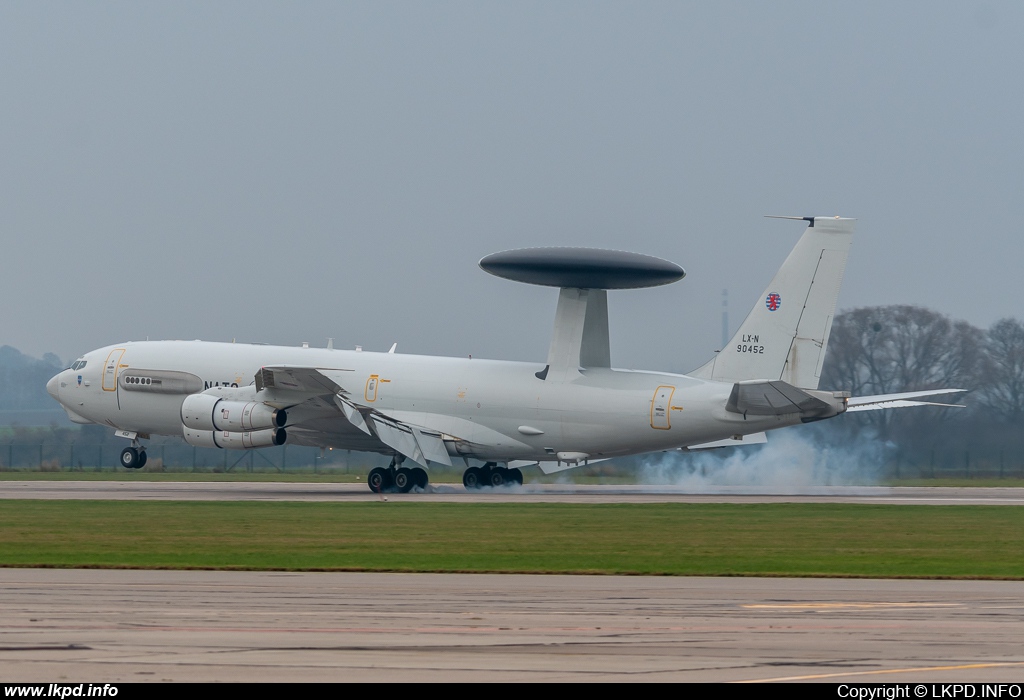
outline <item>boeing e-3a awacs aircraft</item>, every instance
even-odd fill
[[[480,260],[482,269],[504,278],[560,288],[553,333],[546,363],[420,356],[376,352],[181,341],[128,342],[93,350],[49,381],[46,388],[75,422],[105,424],[132,443],[121,452],[121,465],[137,469],[146,463],[143,441],[153,435],[183,436],[190,445],[231,449],[253,449],[286,443],[384,453],[393,457],[390,467],[372,469],[367,482],[375,492],[427,487],[430,466],[463,462],[466,488],[522,482],[522,468],[535,465],[547,474],[604,459],[653,451],[706,448],[764,442],[767,431],[857,410],[923,405],[922,397],[960,391],[953,389],[853,398],[847,392],[817,390],[854,225],[852,218],[782,217],[807,220],[805,232],[729,343],[712,360],[688,375],[611,368],[606,290],[656,286],[679,280],[686,273],[674,263],[644,255],[586,248],[534,248],[497,253]]]

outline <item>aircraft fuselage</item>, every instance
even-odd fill
[[[191,341],[127,342],[91,351],[81,359],[86,366],[59,373],[48,387],[74,420],[107,425],[115,429],[150,435],[182,435],[182,403],[187,396],[216,386],[245,387],[253,384],[255,374],[264,366],[314,367],[340,373],[344,390],[357,402],[402,420],[455,436],[476,445],[469,457],[494,461],[528,460],[555,461],[557,453],[581,453],[596,459],[678,448],[792,425],[801,422],[797,415],[747,417],[725,409],[733,383],[698,379],[678,374],[599,368],[583,369],[569,381],[542,380],[536,376],[543,364],[358,351]],[[388,448],[350,424],[333,406],[289,409],[288,441],[349,449],[389,452]],[[304,427],[317,436],[317,442],[303,441]]]

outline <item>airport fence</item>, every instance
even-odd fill
[[[1024,478],[1024,455],[1015,450],[975,448],[971,449],[918,451],[909,454],[897,452],[885,467],[886,475],[892,478],[941,479],[957,478],[962,479]]]
[[[147,444],[147,464],[143,471],[235,473],[241,472],[366,474],[374,467],[388,465],[389,456],[343,450],[289,445],[241,451],[192,447],[176,439]],[[959,450],[893,451],[880,463],[865,464],[859,472],[867,481],[886,479],[1024,479],[1024,453],[1009,449],[976,448]],[[120,471],[119,456],[128,441],[82,442],[35,442],[0,441],[0,471]],[[643,458],[625,458],[599,463],[575,470],[568,476],[604,478],[629,481],[644,478]],[[704,477],[729,461],[730,451],[723,450],[713,453],[677,454],[675,469],[681,472],[699,472]],[[450,469],[431,469],[436,473],[462,474],[460,463]]]
[[[142,471],[203,472],[225,473],[240,472],[311,472],[328,471],[362,476],[375,466],[389,463],[386,456],[347,451],[288,445],[242,451],[199,448],[182,443],[165,442],[147,445],[147,463]],[[121,469],[119,461],[120,453],[129,443],[121,442],[52,444],[7,442],[0,444],[0,471],[24,470],[37,471],[114,471]]]

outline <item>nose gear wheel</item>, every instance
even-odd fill
[[[134,447],[127,447],[120,453],[120,462],[121,466],[130,469],[139,469],[145,466],[147,460],[147,456],[145,450]]]

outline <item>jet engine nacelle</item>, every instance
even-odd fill
[[[200,431],[214,431],[235,432],[256,431],[283,427],[287,420],[286,410],[276,409],[260,402],[250,402],[226,400],[212,394],[200,393],[186,397],[181,407],[181,419],[185,427]]]
[[[195,430],[184,426],[183,433],[186,443],[198,447],[205,447],[229,449],[251,449],[255,448],[277,446],[285,444],[287,438],[286,431],[282,428],[276,428],[254,431],[242,432]]]

